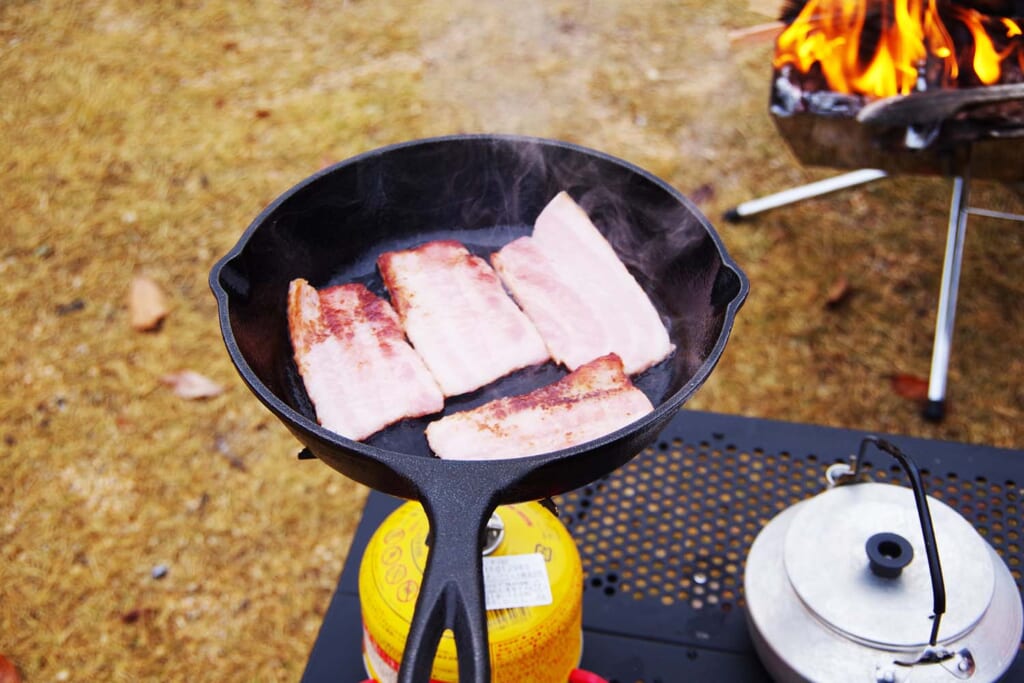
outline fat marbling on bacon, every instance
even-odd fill
[[[440,458],[462,460],[502,459],[541,454],[573,446],[601,437],[627,425],[653,410],[653,406],[645,394],[634,386],[623,370],[621,359],[616,354],[609,354],[585,364],[556,382],[523,395],[497,399],[470,410],[451,414],[429,424],[426,433],[430,447]]]
[[[456,241],[440,240],[427,243],[412,249],[384,253],[378,259],[378,266],[407,336],[447,396],[454,396],[472,391],[516,370],[547,361],[549,354],[537,330],[505,291],[498,277],[484,259],[470,253],[464,245]]]
[[[402,418],[423,416],[442,411],[444,402],[442,392],[422,361],[405,339],[395,312],[387,301],[375,295],[363,285],[355,283],[326,288],[319,292],[302,278],[290,282],[288,297],[288,324],[296,363],[321,425],[349,439],[362,440]]]
[[[537,327],[552,357],[572,370],[597,357],[613,352],[621,358],[627,375],[639,373],[666,358],[674,349],[666,328],[652,302],[584,211],[566,192],[561,192],[545,207],[536,220],[532,234],[513,241],[491,256],[492,264],[521,307]]]

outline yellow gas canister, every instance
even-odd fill
[[[582,607],[583,573],[580,557],[572,537],[557,517],[537,502],[501,506],[495,511],[503,530],[484,562],[518,561],[518,555],[539,565],[542,558],[550,591],[550,604],[487,610],[487,617],[492,683],[566,683],[580,659],[582,647]],[[429,523],[419,502],[407,502],[389,515],[369,540],[360,565],[358,585],[363,623],[363,658],[369,677],[381,683],[394,683],[413,614],[429,548],[426,544]],[[433,683],[455,683],[459,676],[454,638],[449,630],[440,639],[431,677]]]

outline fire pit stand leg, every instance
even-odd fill
[[[723,218],[729,222],[737,222],[752,215],[844,189],[864,184],[887,177],[887,172],[877,169],[862,169],[796,187],[744,202],[726,211]]]
[[[954,177],[945,255],[937,315],[927,399],[923,414],[926,419],[935,422],[941,421],[945,414],[945,399],[959,282],[968,215],[969,175]]]

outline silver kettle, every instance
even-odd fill
[[[1012,575],[998,554],[956,510],[927,495],[916,465],[894,445],[876,437],[866,437],[850,463],[835,463],[826,473],[828,487],[823,493],[787,508],[770,521],[756,537],[747,558],[744,580],[748,625],[758,656],[772,677],[780,683],[812,681],[818,683],[953,683],[957,681],[984,683],[998,680],[1014,662],[1024,627],[1024,609]],[[899,460],[911,483],[911,489],[889,484],[859,482],[858,473],[866,448],[872,444]]]

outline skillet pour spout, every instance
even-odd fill
[[[401,683],[427,682],[439,639],[446,628],[455,634],[461,681],[481,683],[490,679],[479,542],[490,514],[498,505],[550,497],[588,483],[623,465],[651,443],[684,402],[703,384],[720,358],[750,284],[708,221],[687,198],[658,178],[633,165],[600,152],[559,141],[504,135],[465,135],[419,140],[375,150],[336,164],[298,183],[267,207],[212,270],[209,282],[217,300],[221,331],[232,362],[251,391],[313,455],[346,476],[385,493],[422,502],[434,537],[399,675]],[[287,329],[287,291],[290,280],[303,277],[317,288],[358,280],[380,295],[387,295],[375,266],[379,254],[439,239],[456,239],[484,258],[513,239],[530,233],[534,220],[550,199],[564,189],[577,201],[603,233],[657,307],[677,349],[670,358],[632,379],[654,404],[654,411],[618,431],[576,447],[526,458],[471,462],[445,461],[432,456],[424,435],[425,424],[439,416],[405,420],[359,443],[320,427],[294,362]],[[445,415],[500,396],[523,394],[565,375],[565,370],[551,364],[519,372],[465,397],[448,398]]]

